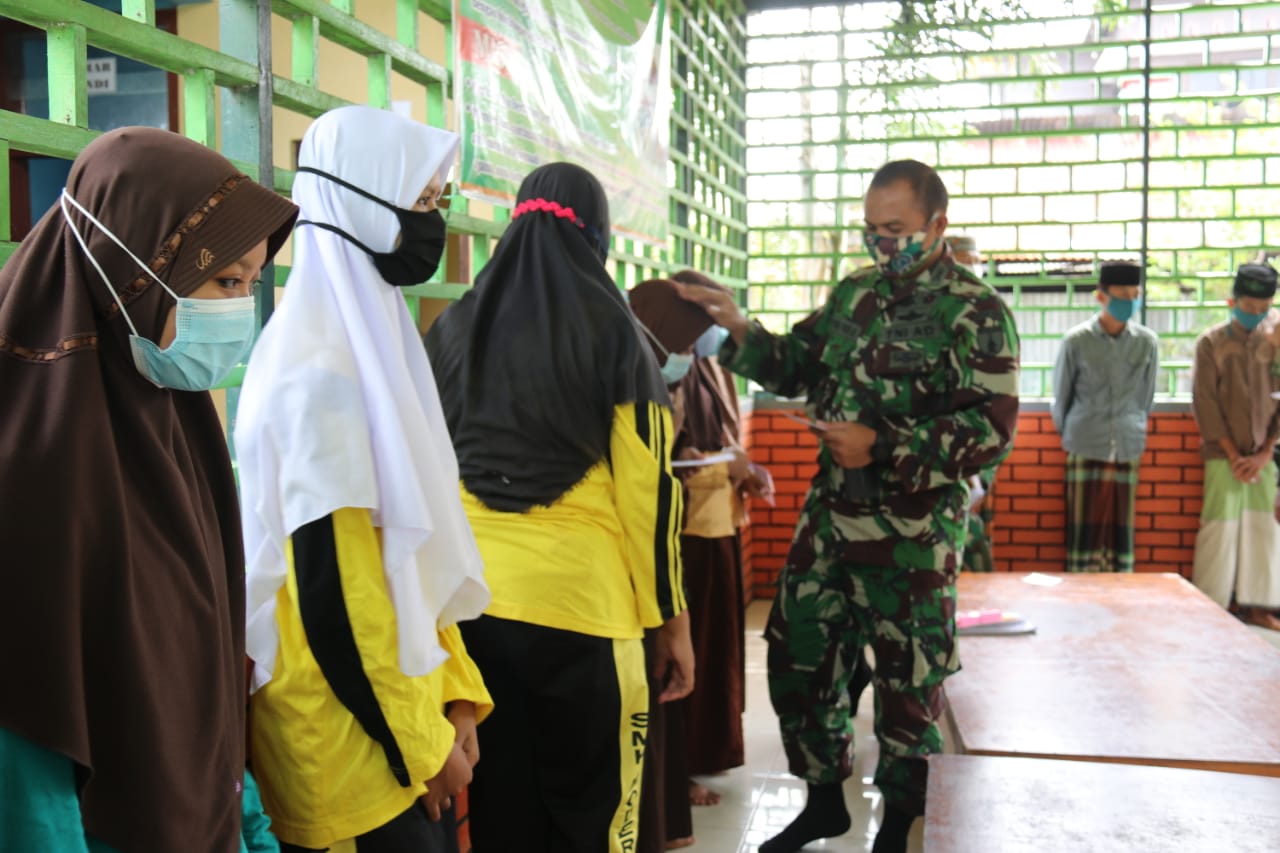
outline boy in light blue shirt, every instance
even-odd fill
[[[1133,571],[1135,503],[1139,461],[1145,447],[1148,420],[1153,404],[1158,355],[1157,335],[1135,321],[1141,301],[1142,269],[1134,263],[1116,262],[1101,265],[1097,297],[1102,309],[1095,318],[1068,331],[1055,364],[1052,415],[1067,454],[1066,570],[1071,571]]]

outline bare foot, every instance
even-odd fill
[[[1275,631],[1280,631],[1280,619],[1274,614],[1262,608],[1250,608],[1243,615],[1243,619],[1246,623],[1266,628]]]
[[[672,839],[665,841],[665,849],[668,850],[684,848],[694,845],[696,839],[692,836],[684,838]]]
[[[719,804],[722,795],[702,785],[691,781],[689,788],[689,792],[690,804],[694,806],[711,806]]]

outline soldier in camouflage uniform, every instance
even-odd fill
[[[1018,341],[1012,315],[994,290],[956,263],[943,241],[947,191],[932,168],[914,161],[897,161],[879,170],[866,195],[866,244],[876,264],[840,281],[823,308],[780,337],[745,319],[731,298],[687,288],[685,296],[704,305],[732,335],[720,352],[721,364],[783,396],[807,395],[807,411],[818,420],[819,468],[806,499],[766,630],[770,687],[792,773],[809,782],[809,802],[795,822],[760,848],[761,853],[792,853],[811,840],[843,834],[850,824],[840,785],[852,772],[848,682],[860,649],[869,644],[875,654],[875,729],[881,752],[875,779],[885,798],[886,812],[874,850],[904,850],[911,821],[923,813],[928,755],[941,751],[942,682],[960,667],[954,640],[955,579],[966,535],[969,507],[968,477],[1002,460],[1011,443],[1017,418]]]

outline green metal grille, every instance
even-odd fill
[[[95,135],[87,127],[86,47],[91,45],[178,75],[183,82],[184,134],[216,147],[256,178],[269,169],[268,182],[287,194],[294,177],[283,151],[271,151],[272,127],[288,111],[311,117],[348,102],[322,89],[321,42],[332,42],[367,59],[367,103],[389,108],[393,74],[419,85],[429,124],[446,127],[451,114],[450,55],[424,56],[418,37],[423,19],[444,25],[444,53],[449,53],[450,3],[439,0],[380,0],[379,12],[394,4],[394,34],[385,33],[356,17],[355,0],[270,0],[271,17],[253,0],[220,0],[218,9],[220,52],[155,28],[155,0],[125,0],[121,15],[78,0],[0,0],[0,15],[47,32],[50,120],[0,110],[0,263],[12,253],[8,190],[10,149],[71,160]],[[742,287],[746,280],[745,111],[745,13],[742,1],[696,2],[669,0],[667,14],[671,34],[674,86],[671,125],[671,238],[668,246],[653,247],[616,239],[610,262],[621,286],[689,265]],[[448,279],[447,269],[472,276],[486,261],[507,220],[507,211],[468,203],[456,200],[450,212],[451,251],[464,253],[467,263],[444,263],[432,282],[405,290],[416,317],[421,300],[457,299],[469,281]],[[272,66],[268,39],[260,37],[265,28],[287,27],[291,54],[288,69]],[[282,286],[289,270],[277,267],[273,281]],[[269,289],[262,304],[264,316],[275,302]],[[238,386],[242,374],[236,372],[225,385]]]
[[[1146,261],[1149,270],[1145,321],[1162,337],[1161,394],[1186,396],[1194,337],[1224,314],[1230,271],[1280,243],[1280,203],[1269,186],[1280,180],[1280,159],[1275,150],[1280,113],[1280,2],[1136,3],[951,3],[868,3],[755,14],[749,20],[748,114],[751,280],[750,305],[765,324],[780,329],[817,307],[838,275],[863,262],[859,236],[862,194],[873,171],[889,159],[912,157],[937,166],[952,195],[949,232],[972,234],[995,269],[988,279],[1008,294],[1023,338],[1024,395],[1047,396],[1051,391],[1051,368],[1062,333],[1097,310],[1093,291],[1097,262],[1110,258]],[[946,15],[967,8],[970,21],[948,22]],[[917,22],[903,23],[908,7]]]

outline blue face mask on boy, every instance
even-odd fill
[[[1237,305],[1232,307],[1231,311],[1233,319],[1248,331],[1253,331],[1262,321],[1266,317],[1268,312],[1256,313],[1247,312]]]
[[[1109,297],[1105,309],[1107,313],[1119,322],[1126,323],[1138,312],[1142,303],[1141,297],[1133,299],[1124,299],[1116,297]]]
[[[66,192],[64,187],[60,204],[64,218],[81,248],[112,294],[131,330],[130,345],[135,366],[141,375],[158,387],[187,391],[207,391],[223,380],[251,349],[256,329],[256,312],[253,296],[222,299],[196,299],[180,297],[106,227]],[[88,248],[85,240],[66,209],[68,204],[74,206],[96,227],[119,247],[176,301],[175,339],[163,350],[154,342],[138,333],[117,291]]]

